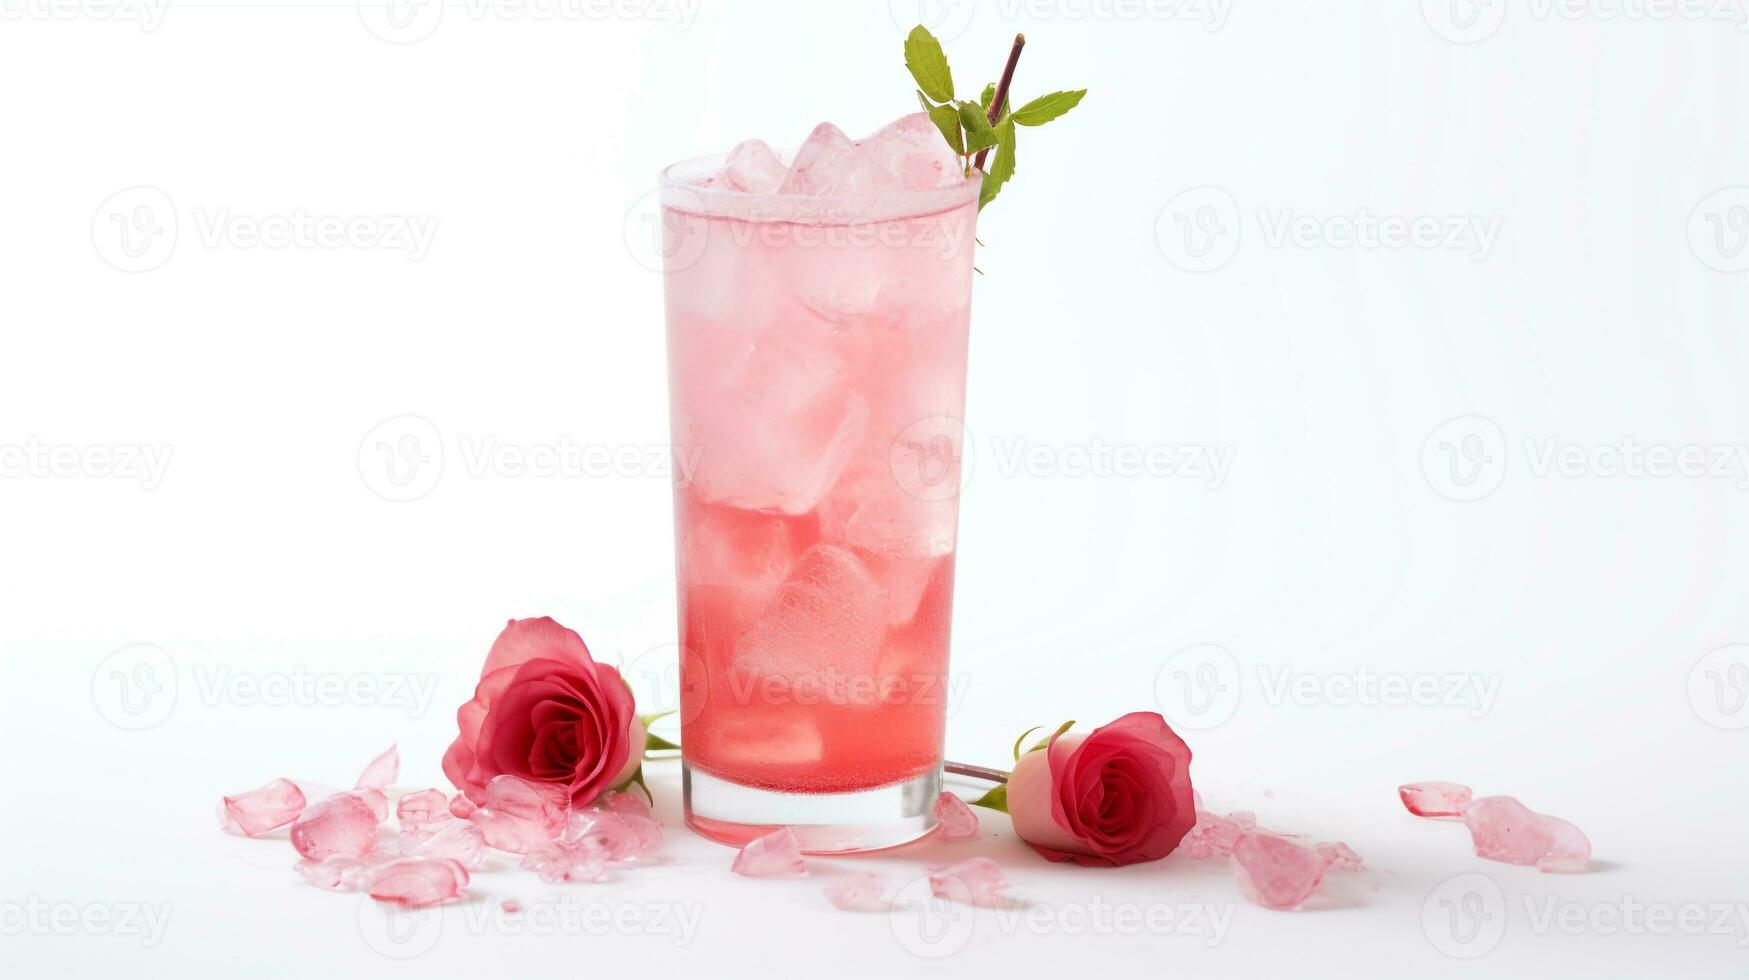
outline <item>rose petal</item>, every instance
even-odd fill
[[[1414,815],[1426,817],[1457,817],[1472,800],[1473,793],[1469,786],[1448,782],[1421,782],[1399,786],[1399,796],[1407,810]]]
[[[974,857],[931,872],[928,877],[931,890],[936,897],[969,905],[988,907],[1001,907],[1006,904],[1005,890],[1008,886],[998,864],[988,857]]]
[[[1248,811],[1233,812],[1225,816],[1199,809],[1197,813],[1197,822],[1183,842],[1184,851],[1192,858],[1226,857],[1232,854],[1233,846],[1241,835],[1257,828],[1257,822],[1254,814]]]
[[[797,839],[790,828],[784,827],[751,841],[738,852],[731,866],[731,871],[744,876],[758,878],[783,878],[804,876],[808,872]]]
[[[564,827],[566,811],[565,801],[556,788],[546,784],[538,784],[510,775],[499,775],[487,784],[484,804],[468,818],[481,832],[486,843],[495,848],[516,853],[526,853],[534,846],[556,838]]]
[[[404,857],[442,858],[453,860],[470,870],[477,870],[485,864],[485,840],[482,830],[470,822],[447,818],[441,822],[428,825],[420,829],[402,831],[397,839],[399,854]]]
[[[966,841],[975,839],[979,836],[980,828],[978,817],[964,800],[951,792],[943,791],[937,799],[934,810],[943,840],[949,841]]]
[[[370,887],[369,896],[379,901],[411,907],[429,906],[457,897],[469,881],[469,872],[456,861],[441,859],[413,859],[393,862],[380,869]]]
[[[280,777],[255,790],[223,798],[222,805],[229,820],[246,836],[255,837],[291,823],[302,813],[308,803],[298,785]]]
[[[454,818],[443,793],[435,789],[427,789],[402,796],[397,803],[396,814],[402,831],[416,830],[428,824],[446,822]]]
[[[563,660],[575,665],[592,664],[593,660],[582,638],[574,631],[562,626],[549,617],[510,620],[491,648],[482,669],[481,677],[507,667],[518,667],[533,659]]]
[[[356,782],[354,788],[359,790],[382,789],[392,785],[398,777],[400,762],[398,752],[398,745],[391,745],[388,749],[371,761]]]

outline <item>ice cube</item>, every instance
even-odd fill
[[[973,906],[1001,907],[1007,903],[1006,890],[1008,886],[998,864],[989,857],[975,857],[929,872],[928,879],[932,893],[938,898]]]
[[[965,178],[963,166],[927,114],[920,112],[899,118],[859,144],[857,164],[894,181],[903,190],[925,190],[949,186]]]
[[[914,618],[923,597],[930,585],[939,560],[934,558],[919,560],[887,557],[877,554],[862,554],[865,563],[882,588],[886,619],[890,625],[901,626]]]
[[[735,644],[735,665],[754,674],[790,679],[833,680],[832,676],[871,677],[885,631],[886,617],[882,593],[877,582],[852,552],[832,545],[817,545],[803,554],[751,630]]]
[[[977,816],[966,802],[954,793],[944,791],[938,798],[934,810],[944,840],[955,842],[977,839],[980,831],[980,824]]]
[[[683,578],[692,584],[728,588],[751,595],[754,603],[761,604],[782,583],[800,550],[796,547],[798,536],[794,520],[774,514],[687,501],[681,548]]]
[[[875,491],[865,499],[845,526],[846,539],[852,546],[892,558],[919,560],[936,558],[952,552],[955,544],[957,501],[952,498],[937,500],[923,499],[889,480],[884,485],[877,483]]]
[[[787,175],[787,168],[769,145],[759,139],[750,139],[735,146],[727,156],[721,176],[722,184],[732,190],[760,194],[768,194],[776,192]]]
[[[823,891],[834,906],[843,911],[887,911],[891,903],[883,898],[885,886],[880,876],[867,872],[853,872],[834,879],[823,887]]]
[[[1564,820],[1534,812],[1511,796],[1493,796],[1478,799],[1463,808],[1462,818],[1471,833],[1476,855],[1487,859],[1522,865],[1533,865],[1544,872],[1583,872],[1589,869],[1591,849],[1588,839],[1576,826]]]
[[[867,403],[846,381],[843,365],[822,339],[781,325],[767,332],[724,376],[709,402],[712,409],[682,419],[679,428],[683,449],[696,453],[692,487],[703,500],[745,509],[801,514],[811,510],[840,474],[862,437],[868,414]]]
[[[812,132],[799,150],[779,189],[779,193],[801,195],[834,195],[859,193],[875,189],[867,184],[866,177],[857,166],[856,146],[842,131],[829,122],[821,122]]]

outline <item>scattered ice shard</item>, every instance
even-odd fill
[[[484,793],[484,803],[468,818],[480,830],[488,846],[523,855],[536,845],[552,840],[561,833],[565,825],[568,800],[561,789],[530,782],[509,774],[500,774],[487,783]]]
[[[341,793],[329,797],[307,808],[292,826],[290,832],[291,842],[300,855],[311,861],[320,861],[334,856],[360,858],[370,854],[376,849],[379,822],[373,810],[365,801],[350,793]]]
[[[1424,817],[1458,817],[1471,801],[1474,794],[1469,786],[1448,782],[1431,781],[1400,785],[1398,791],[1402,802],[1410,813]]]
[[[1269,909],[1286,910],[1297,908],[1317,890],[1328,867],[1325,856],[1315,850],[1270,834],[1252,832],[1241,835],[1233,847],[1232,856],[1235,874],[1242,893],[1252,903]]]
[[[775,194],[787,175],[788,169],[772,148],[762,140],[750,139],[735,146],[726,158],[721,177],[724,186],[737,191],[760,194]]]
[[[1194,858],[1224,857],[1232,854],[1234,846],[1241,836],[1256,829],[1257,822],[1254,814],[1248,811],[1235,812],[1224,816],[1202,809],[1198,804],[1195,824],[1182,843],[1187,855]]]
[[[928,876],[931,891],[936,897],[968,905],[997,908],[1006,904],[1007,883],[998,864],[988,857],[975,857],[945,867],[931,870]]]
[[[307,801],[299,787],[287,779],[278,778],[257,789],[223,798],[223,807],[228,821],[246,836],[255,837],[291,823],[304,811]]]
[[[402,857],[442,858],[453,860],[471,870],[477,870],[485,864],[485,840],[481,829],[470,822],[450,818],[446,816],[444,820],[409,830],[403,828],[397,839],[397,849]]]
[[[374,860],[339,856],[334,856],[319,861],[301,860],[293,867],[311,884],[328,890],[361,890],[368,887],[380,863]]]
[[[641,851],[647,853],[658,850],[664,841],[660,824],[654,817],[647,802],[641,796],[629,791],[609,793],[601,804],[608,810],[617,815],[637,834]]]
[[[446,822],[454,818],[448,807],[448,801],[441,791],[433,788],[403,795],[397,803],[396,814],[402,831],[418,830],[428,824]]]
[[[449,799],[448,808],[451,815],[457,818],[466,820],[471,818],[478,808],[464,793],[458,792]]]
[[[441,859],[415,859],[392,862],[378,870],[369,890],[370,897],[379,901],[413,907],[430,906],[458,897],[469,881],[469,872],[456,861]]]
[[[848,911],[887,911],[891,904],[883,898],[885,887],[881,877],[867,872],[855,872],[834,878],[823,887],[825,895],[837,909]]]
[[[1583,872],[1589,869],[1591,849],[1588,839],[1576,826],[1564,820],[1536,813],[1511,796],[1492,796],[1475,800],[1462,810],[1462,818],[1471,833],[1476,853],[1480,857],[1512,864],[1533,865],[1544,872]]]
[[[934,810],[944,841],[965,841],[975,839],[979,836],[980,828],[978,817],[966,802],[954,793],[943,791],[937,799]]]
[[[398,745],[392,745],[371,762],[360,776],[354,786],[354,790],[381,790],[393,785],[399,775],[399,764]]]
[[[1343,842],[1322,842],[1314,845],[1314,848],[1325,861],[1327,869],[1333,871],[1359,871],[1364,869],[1364,863],[1359,854]]]
[[[390,808],[386,793],[379,789],[352,790],[349,794],[363,802],[370,808],[376,820],[380,823],[388,819],[390,812]]]
[[[885,610],[880,589],[866,568],[851,551],[831,545],[817,545],[803,554],[751,630],[735,644],[734,665],[755,674],[789,679],[792,683],[799,678],[819,679],[831,672],[852,678],[872,677],[886,625]]]
[[[730,868],[734,873],[753,878],[788,878],[806,876],[807,870],[797,839],[790,828],[784,827],[751,841],[740,850]]]
[[[607,862],[600,852],[592,846],[583,842],[561,838],[534,845],[527,852],[520,863],[522,868],[536,872],[544,883],[553,884],[578,881],[599,883],[608,877]]]

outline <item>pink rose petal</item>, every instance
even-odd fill
[[[606,862],[629,862],[646,852],[646,838],[621,815],[600,807],[590,807],[582,810],[573,811],[569,817],[563,839],[586,846]]]
[[[1315,850],[1272,835],[1261,833],[1245,833],[1235,843],[1232,855],[1235,873],[1242,893],[1252,903],[1269,909],[1284,910],[1297,908],[1317,890],[1327,869],[1326,858]]]
[[[1248,811],[1230,813],[1224,817],[1199,807],[1196,812],[1196,823],[1181,843],[1188,855],[1194,858],[1224,857],[1230,856],[1239,837],[1257,827],[1255,815]]]
[[[1398,790],[1401,800],[1410,813],[1424,817],[1456,817],[1461,815],[1464,807],[1471,802],[1473,794],[1470,787],[1456,783],[1432,781],[1401,785]]]
[[[937,799],[934,810],[944,841],[966,841],[975,839],[979,836],[980,828],[978,817],[964,800],[953,793],[943,791]]]
[[[936,897],[968,905],[988,907],[1002,907],[1006,902],[1005,890],[1008,886],[998,864],[988,857],[975,857],[930,872],[928,877],[931,890]]]
[[[341,792],[307,808],[292,826],[290,832],[291,842],[301,856],[312,861],[320,861],[333,856],[358,858],[371,854],[377,846],[378,820],[369,805],[357,796]]]
[[[495,848],[515,853],[526,853],[533,847],[558,837],[565,827],[567,803],[563,788],[534,783],[504,773],[490,780],[484,789],[484,804],[469,817],[481,831],[487,844]]]
[[[1493,796],[1475,800],[1463,809],[1462,818],[1471,833],[1476,853],[1480,857],[1512,864],[1533,865],[1544,872],[1583,872],[1589,869],[1591,849],[1588,839],[1577,827],[1567,821],[1533,812],[1511,796]]]
[[[300,788],[287,779],[281,778],[272,781],[258,789],[223,798],[223,807],[228,820],[246,836],[255,837],[291,823],[301,814],[307,805],[305,797]]]
[[[359,777],[353,788],[357,790],[379,790],[391,786],[398,777],[400,764],[397,745],[391,745],[388,749],[373,760]]]
[[[881,878],[871,873],[858,872],[837,877],[828,882],[822,890],[836,908],[846,911],[886,911],[891,905],[883,897],[885,888]]]
[[[462,793],[458,793],[449,799],[448,808],[451,815],[460,819],[469,819],[477,811],[478,807]]]
[[[429,906],[457,897],[469,881],[468,871],[455,861],[440,859],[414,859],[396,861],[386,865],[378,871],[369,891],[371,897],[379,901],[413,907]]]
[[[434,788],[403,795],[396,805],[396,815],[403,831],[416,830],[428,824],[446,822],[454,819],[448,808],[448,802],[444,794]]]
[[[797,839],[790,828],[784,827],[751,841],[740,850],[731,866],[731,871],[744,876],[758,878],[787,878],[805,876],[807,871]]]

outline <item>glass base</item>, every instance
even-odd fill
[[[697,771],[683,764],[685,815],[688,825],[705,837],[737,847],[786,825],[792,829],[805,853],[841,853],[878,850],[914,841],[930,833],[937,826],[933,807],[942,790],[940,769],[919,777],[873,789],[842,793],[796,793],[749,787]]]

